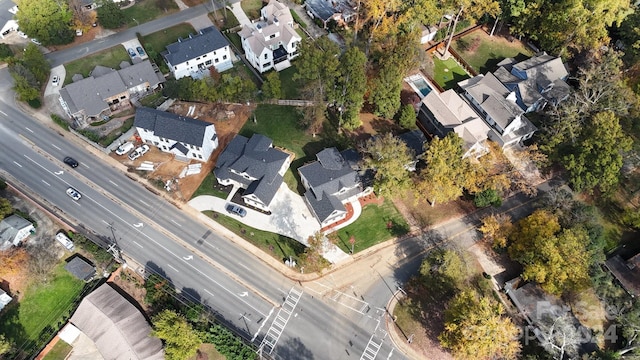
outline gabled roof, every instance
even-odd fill
[[[17,235],[20,230],[31,227],[32,223],[25,219],[17,215],[12,215],[5,218],[0,221],[0,245],[6,242],[13,242]]]
[[[515,118],[524,112],[515,102],[515,95],[513,101],[510,99],[511,93],[491,72],[485,75],[479,75],[469,79],[459,82],[458,85],[480,104],[480,106],[504,131]]]
[[[311,189],[317,198],[321,200],[324,194],[334,194],[346,187],[350,188],[360,183],[360,180],[357,173],[343,157],[334,146],[331,148],[327,148],[316,154],[318,161],[313,162],[300,167],[298,170],[302,176],[306,179]]]
[[[176,65],[196,58],[200,56],[225,47],[229,45],[228,41],[224,37],[216,27],[212,26],[201,30],[195,35],[190,35],[190,37],[185,39],[179,39],[179,41],[169,45],[166,47],[167,51],[162,54],[166,60],[166,61],[175,66]]]
[[[230,179],[244,184],[247,188],[245,195],[253,194],[268,206],[282,183],[283,179],[279,172],[289,157],[287,153],[273,147],[271,139],[261,134],[255,134],[249,139],[240,135],[235,136],[219,156],[214,173],[219,180]],[[248,179],[238,174],[246,174],[254,180]]]
[[[13,20],[14,14],[9,11],[9,10],[15,6],[16,6],[16,4],[10,0],[0,0],[0,29],[2,29],[9,21]]]
[[[106,282],[84,298],[69,321],[78,328],[94,342],[98,350],[105,359],[114,360],[162,360],[164,356],[160,339],[151,336],[151,328],[140,311]]]
[[[570,93],[570,87],[564,80],[568,77],[568,73],[563,63],[561,58],[552,56],[542,52],[528,59],[518,63],[513,60],[500,62],[500,67],[495,73],[496,77],[506,85],[516,86],[525,109],[530,107],[543,97],[548,100],[556,103],[564,99]]]
[[[94,277],[96,273],[96,269],[94,265],[80,256],[75,255],[65,266],[65,269],[77,278],[84,281],[89,281]]]
[[[148,82],[152,88],[165,80],[155,72],[149,61],[144,61],[117,71],[113,69],[101,66],[97,66],[92,72],[92,76],[76,81],[65,86],[60,90],[60,94],[69,107],[72,114],[84,109],[86,116],[96,116],[110,107],[105,100],[128,90],[129,89]]]
[[[354,13],[353,6],[349,5],[349,0],[335,0],[331,1],[323,0],[306,0],[304,3],[307,8],[315,15],[319,17],[321,20],[326,21],[333,17],[336,14],[342,14],[344,19],[344,17]]]
[[[310,189],[304,193],[305,198],[310,205],[313,212],[316,217],[321,223],[328,219],[335,211],[346,212],[346,208],[339,199],[335,196],[325,193],[319,198],[316,197]]]
[[[171,113],[144,107],[139,107],[136,112],[134,122],[134,126],[147,130],[152,130],[155,136],[172,140],[186,144],[202,147],[206,141],[211,139],[205,139],[206,130],[209,126],[213,127],[215,125],[203,121]]]
[[[257,21],[250,26],[244,25],[242,29],[238,34],[247,41],[253,53],[259,55],[266,49],[273,49],[277,48],[280,42],[286,46],[293,40],[302,40],[293,27],[293,18],[289,10],[285,5],[274,0],[271,0],[268,5],[261,10],[261,14],[265,16],[261,21]],[[271,35],[279,35],[280,36],[271,37]]]

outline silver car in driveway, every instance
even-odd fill
[[[243,217],[247,214],[245,209],[237,205],[229,203],[230,204],[227,204],[225,208],[228,213],[237,215],[241,217]]]

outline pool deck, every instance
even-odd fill
[[[436,86],[430,81],[420,72],[409,76],[403,79],[413,90],[422,100],[427,95],[423,95],[419,87],[417,87],[415,83],[421,80],[424,81],[431,90],[429,91],[439,91],[437,86]]]

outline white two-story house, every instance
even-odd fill
[[[212,153],[218,146],[218,138],[213,124],[199,120],[149,108],[141,107],[137,109],[134,121],[134,125],[141,140],[147,144],[155,146],[162,151],[172,153],[179,159],[186,161],[193,159],[206,162]]]
[[[463,95],[471,104],[481,116],[484,121],[490,126],[491,130],[488,135],[489,139],[496,142],[502,147],[519,143],[532,137],[537,128],[524,116],[524,110],[516,103],[517,97],[515,91],[510,91],[492,72],[485,75],[479,75],[469,79],[457,83],[463,91]]]
[[[272,201],[283,182],[283,177],[291,162],[292,156],[281,150],[273,147],[272,139],[260,134],[254,134],[250,139],[240,135],[235,136],[218,158],[214,171],[217,181],[223,185],[234,185],[245,189],[242,197],[246,204],[268,212]]]
[[[268,5],[261,9],[261,18],[252,22],[251,26],[245,25],[239,33],[246,58],[251,64],[256,69],[261,73],[273,69],[279,71],[290,66],[290,60],[298,56],[298,46],[301,40],[294,27],[294,23],[293,18],[288,7],[281,3],[275,0],[271,0]]]
[[[178,39],[178,42],[168,45],[162,55],[176,80],[189,75],[193,78],[201,78],[208,75],[208,69],[213,66],[219,73],[229,69],[233,66],[231,50],[228,42],[216,27],[212,26],[201,30],[195,35],[189,35],[189,38],[183,39]]]

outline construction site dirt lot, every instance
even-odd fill
[[[220,153],[239,131],[255,109],[255,105],[220,103],[200,103],[177,101],[172,104],[167,111],[183,116],[187,116],[214,124],[219,141],[218,147],[206,163],[194,160],[188,163],[174,159],[174,155],[161,151],[152,145],[149,152],[134,161],[130,161],[126,155],[119,156],[114,153],[110,155],[129,168],[129,171],[134,172],[158,185],[162,182],[166,184],[168,180],[173,180],[170,193],[175,200],[182,201],[188,201],[207,175],[214,167]],[[202,164],[201,173],[178,178],[182,171],[190,164],[198,164]],[[153,171],[135,170],[144,162],[151,162],[155,166]],[[177,180],[177,187],[174,181]],[[131,141],[136,141],[132,137]]]

